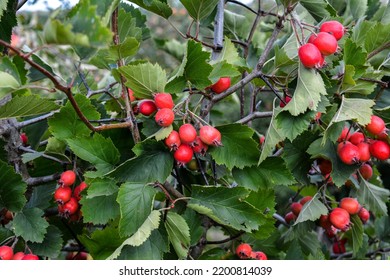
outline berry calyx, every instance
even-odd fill
[[[138,105],[138,112],[146,116],[150,116],[151,115],[155,112],[156,112],[157,108],[155,102],[152,100],[142,100]]]
[[[364,163],[364,165],[363,163],[359,169],[359,171],[361,175],[365,180],[369,180],[372,176],[373,174],[373,170],[371,166],[372,165],[370,165],[366,163]]]
[[[202,126],[200,129],[199,134],[200,138],[205,144],[215,146],[222,146],[221,137],[221,133],[215,128],[211,126]]]
[[[179,133],[180,139],[182,143],[190,144],[195,141],[195,140],[197,136],[197,132],[193,125],[188,123],[180,126],[179,131]]]
[[[303,65],[308,68],[320,67],[322,54],[321,53],[315,45],[311,43],[308,43],[301,46],[298,51],[298,55]]]
[[[81,198],[81,192],[89,186],[84,182],[82,182],[77,186],[76,186],[73,192],[73,197],[75,197],[78,202]]]
[[[39,257],[37,255],[33,254],[27,254],[21,259],[24,260],[39,260]]]
[[[193,151],[198,154],[205,155],[208,148],[208,145],[207,145],[201,140],[199,136],[197,136],[195,140],[194,142],[193,140],[192,147]]]
[[[360,155],[358,147],[349,142],[344,142],[346,143],[340,143],[341,145],[339,150],[338,151],[338,155],[342,162],[343,162],[348,165],[351,165],[356,163],[359,162],[360,158]]]
[[[313,43],[324,56],[327,56],[332,54],[336,52],[338,45],[337,41],[334,36],[326,32],[319,32],[313,42]]]
[[[229,88],[231,83],[231,81],[230,77],[221,77],[216,83],[211,86],[211,90],[215,93],[218,94],[223,92]]]
[[[357,214],[359,211],[361,207],[358,201],[354,198],[348,197],[342,198],[339,204],[339,207],[347,211],[350,215]]]
[[[77,199],[73,197],[71,197],[71,198],[68,202],[63,205],[62,209],[62,213],[66,216],[72,215],[76,213],[79,208],[79,205]]]
[[[12,247],[8,246],[1,246],[0,249],[0,260],[10,260],[12,259],[14,255]]]
[[[160,109],[164,108],[173,109],[174,105],[174,103],[171,94],[167,93],[158,93],[154,95],[154,101],[157,108]]]
[[[265,253],[260,251],[252,251],[251,256],[252,259],[261,260],[266,260],[268,259]]]
[[[379,160],[387,160],[390,156],[390,148],[389,144],[381,140],[376,140],[370,144],[369,149],[371,155]]]
[[[171,150],[177,150],[177,149],[181,144],[181,142],[179,134],[177,131],[173,130],[169,135],[164,141],[165,145]]]
[[[252,248],[249,244],[245,243],[241,243],[241,244],[237,246],[236,251],[236,255],[241,259],[247,259],[251,257],[252,253]]]
[[[68,186],[59,186],[61,187],[57,188],[54,194],[54,200],[59,204],[63,204],[69,201],[72,195],[72,189]]]
[[[73,185],[76,179],[76,175],[74,171],[70,170],[68,170],[62,173],[60,178],[59,183],[62,186],[69,186]]]
[[[327,21],[323,23],[322,23],[320,27],[320,32],[327,32],[331,34],[335,37],[336,40],[340,40],[342,38],[346,31],[345,27],[339,22],[337,21]]]
[[[173,122],[175,117],[174,113],[171,109],[167,108],[159,109],[155,116],[155,120],[157,124],[163,127],[167,127],[171,125]]]
[[[174,157],[177,162],[179,166],[182,166],[191,161],[191,160],[193,156],[193,152],[192,148],[188,145],[187,144],[183,144],[178,147],[178,148],[174,153]]]
[[[329,215],[329,220],[334,227],[343,231],[347,231],[349,229],[350,225],[350,216],[348,212],[345,209],[341,208],[334,208],[330,214]]]
[[[378,135],[382,133],[386,128],[385,123],[382,118],[379,117],[375,115],[372,115],[371,118],[370,123],[365,126],[367,127],[365,127],[367,131],[374,135]]]
[[[358,215],[364,225],[367,221],[368,221],[370,217],[370,213],[369,212],[366,208],[362,207],[359,212]]]

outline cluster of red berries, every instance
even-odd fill
[[[191,161],[194,153],[205,155],[206,151],[208,150],[208,146],[222,146],[221,137],[221,133],[215,128],[209,125],[201,126],[199,130],[199,136],[195,127],[191,124],[187,123],[180,126],[178,131],[173,130],[165,140],[165,145],[175,153],[173,155],[179,166],[181,166]]]
[[[37,255],[33,254],[31,252],[28,254],[23,253],[25,252],[20,252],[14,253],[14,251],[12,247],[8,246],[0,246],[0,260],[39,260],[39,258]]]
[[[306,196],[302,198],[297,202],[292,202],[290,206],[291,211],[287,213],[286,213],[285,217],[284,217],[287,224],[289,224],[294,221],[296,220],[301,211],[303,206],[309,201],[313,198],[310,196]]]
[[[266,260],[268,259],[265,253],[260,251],[253,251],[251,246],[247,243],[242,243],[236,247],[236,255],[241,259],[251,259],[262,260]]]
[[[82,182],[72,190],[71,186],[75,183],[76,179],[76,175],[74,171],[68,170],[61,174],[60,180],[58,181],[58,185],[59,185],[54,194],[54,198],[58,205],[58,210],[60,215],[64,217],[68,217],[72,220],[76,221],[80,219],[81,215],[80,207],[79,202],[81,198],[81,193],[87,186],[86,182]]]
[[[337,21],[328,21],[323,23],[322,23],[319,29],[320,32],[314,34],[309,37],[308,42],[300,47],[298,51],[298,55],[303,65],[308,68],[320,68],[324,66],[325,62],[325,57],[333,54],[337,51],[338,47],[338,41],[342,38],[346,31],[345,27],[341,23]]]

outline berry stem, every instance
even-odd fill
[[[195,152],[194,155],[197,162],[201,173],[204,180],[207,186],[208,184],[209,186],[209,183],[205,173],[204,169],[198,156]]]

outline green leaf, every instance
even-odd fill
[[[118,0],[90,0],[90,4],[98,7],[97,8],[96,14],[103,18],[102,21],[103,25],[107,26],[110,22],[112,14],[117,6],[119,5],[120,1]]]
[[[191,246],[195,246],[203,235],[204,233],[204,229],[202,226],[202,219],[200,215],[196,212],[189,208],[187,208],[182,216],[183,216],[187,223],[189,228],[191,240],[190,244]]]
[[[390,24],[385,25],[379,22],[377,22],[370,30],[370,32],[366,33],[365,40],[365,48],[367,51],[369,53],[382,47],[389,43],[390,39]],[[388,50],[389,46],[387,46]]]
[[[347,3],[347,9],[349,9],[353,17],[353,19],[357,20],[364,17],[368,8],[368,0],[348,0]]]
[[[87,35],[82,33],[78,34],[72,32],[72,24],[65,24],[60,21],[56,19],[50,18],[44,26],[43,33],[44,39],[47,44],[74,45],[89,46],[89,41]]]
[[[308,128],[315,116],[316,112],[308,110],[304,113],[297,116],[293,116],[287,111],[282,111],[276,116],[277,126],[282,132],[282,134],[286,136],[286,138],[292,141],[298,136],[305,131],[309,129]]]
[[[5,72],[0,72],[0,98],[1,98],[14,89],[16,89],[21,86],[20,85],[18,81],[11,75]]]
[[[180,1],[187,10],[189,14],[194,20],[198,22],[203,19],[210,15],[215,8],[219,1],[220,0],[180,0]]]
[[[283,108],[283,111],[289,111],[293,116],[297,116],[302,113],[304,113],[308,109],[316,111],[321,100],[321,95],[325,95],[327,94],[324,83],[320,74],[314,69],[309,69],[305,67],[300,62],[298,70],[298,77],[297,86],[293,97],[289,103]]]
[[[134,95],[139,98],[143,99],[152,98],[152,93],[163,92],[166,84],[166,75],[165,71],[157,64],[152,64],[148,62],[140,64],[123,66],[119,68],[119,72],[126,78],[126,85],[134,91]]]
[[[147,185],[138,183],[126,183],[121,186],[119,191],[117,200],[120,206],[121,218],[119,224],[119,234],[123,237],[130,236],[135,233],[138,229],[143,224],[150,214],[152,210],[153,206],[154,198],[157,192],[151,185]]]
[[[245,67],[246,63],[244,59],[240,56],[237,49],[233,43],[229,38],[225,36],[223,48],[219,56],[216,61],[216,62],[220,62],[225,61],[229,64],[238,67]]]
[[[16,236],[20,236],[26,241],[36,242],[39,243],[43,242],[46,232],[47,234],[47,229],[49,225],[45,218],[43,217],[44,213],[41,209],[35,208],[26,208],[19,212],[15,216],[13,222],[14,231]]]
[[[312,230],[313,226],[311,222],[306,222],[304,223],[299,223],[292,227],[290,227],[288,231],[284,234],[284,238],[286,242],[291,241],[293,242],[291,244],[297,243],[301,249],[304,254],[309,255],[309,254],[316,255],[318,251],[321,247],[321,243],[319,242],[317,233]]]
[[[120,212],[119,210],[119,206],[116,200],[117,198],[118,187],[115,185],[117,191],[110,194],[104,194],[99,195],[95,194],[103,192],[101,184],[95,185],[93,184],[87,188],[88,193],[87,196],[82,196],[80,203],[82,207],[83,218],[84,222],[91,223],[96,225],[100,224],[103,225],[114,219],[119,216]],[[89,192],[96,193],[91,196],[89,196]],[[110,189],[110,193],[114,190]]]
[[[108,196],[114,194],[118,192],[118,186],[117,186],[115,181],[109,178],[105,177],[106,178],[100,178],[88,179],[86,180],[87,186],[88,186],[87,191],[83,191],[82,194],[86,192],[86,198],[92,198],[102,196]]]
[[[332,13],[336,13],[335,12],[333,8],[328,2],[329,1],[317,0],[299,0],[300,4],[304,7],[305,7],[308,12],[312,15],[315,20],[319,22],[323,20],[324,18],[328,18],[330,15],[329,11],[332,11]]]
[[[72,138],[88,136],[90,135],[91,131],[79,118],[74,109],[69,101],[68,101],[65,106],[61,108],[60,112],[56,113],[53,117],[48,120],[50,130],[55,137],[61,140],[66,140]],[[96,108],[91,105],[91,101],[84,96],[79,94],[73,96],[78,105],[80,110],[85,116],[88,119],[96,120],[100,118],[100,114],[97,112]]]
[[[40,71],[33,67],[30,67],[28,70],[28,77],[30,82],[35,82],[43,79],[47,79],[47,76],[40,72]],[[54,71],[51,66],[40,57],[34,54],[32,54],[31,57],[32,60],[37,64],[49,72],[50,74],[55,75]]]
[[[52,225],[49,225],[47,229],[47,233],[45,234],[43,242],[39,243],[28,243],[28,246],[36,255],[48,257],[54,259],[58,257],[61,252],[63,245],[62,232],[56,227]]]
[[[346,66],[350,65],[354,66],[354,68],[357,72],[357,76],[361,76],[364,72],[367,67],[366,65],[367,57],[367,52],[363,50],[363,48],[354,42],[349,38],[345,41],[344,48],[344,52],[343,59]]]
[[[254,165],[258,162],[259,153],[256,142],[252,138],[254,131],[247,126],[239,124],[229,124],[225,125],[216,127],[220,132],[222,136],[221,141],[224,146],[217,147],[213,147],[209,148],[209,152],[217,163],[221,165],[226,165],[230,169],[235,168],[233,167],[242,168]]]
[[[143,8],[164,18],[167,19],[172,15],[172,10],[169,5],[168,6],[167,0],[128,0],[126,1],[134,3]]]
[[[15,172],[13,168],[4,162],[0,160],[0,209],[5,208],[13,212],[20,211],[26,203],[26,199],[24,195],[27,189],[27,184],[23,181],[21,176]]]
[[[89,162],[95,166],[98,171],[103,172],[107,172],[113,169],[115,164],[119,161],[119,152],[114,145],[110,138],[104,138],[101,134],[96,133],[91,137],[69,139],[67,141],[72,151],[80,158]]]
[[[363,235],[364,231],[362,222],[358,215],[351,215],[350,219],[351,221],[352,226],[351,227],[352,237],[353,255],[356,256],[356,255],[362,247],[363,245]]]
[[[136,39],[137,41],[141,41],[142,40],[142,36],[143,30],[141,27],[137,26],[137,19],[133,15],[132,11],[127,12],[125,9],[121,8],[119,11],[118,18],[118,33],[120,42],[122,42],[127,38],[132,37]]]
[[[375,213],[378,217],[383,215],[387,216],[387,208],[386,203],[389,201],[390,191],[384,188],[379,187],[367,181],[360,175],[360,184],[356,194],[358,200],[362,205],[366,205],[366,208]]]
[[[233,65],[229,64],[224,61],[214,64],[214,67],[209,77],[209,78],[212,82],[213,83],[217,82],[221,77],[235,77],[240,75],[240,73]]]
[[[311,221],[315,221],[319,219],[321,215],[325,215],[328,213],[328,209],[326,207],[318,198],[322,195],[318,192],[317,192],[310,201],[306,202],[304,206],[302,208],[296,220],[295,224],[301,223],[309,220]]]
[[[53,196],[53,194],[57,186],[56,184],[53,184],[49,186],[48,185],[36,186],[33,189],[32,195],[31,196],[25,207],[27,208],[31,208],[36,207],[36,208],[45,209],[49,207],[50,207],[52,201],[54,201]]]
[[[109,59],[113,61],[117,61],[134,55],[136,54],[140,45],[136,38],[131,37],[127,37],[125,40],[118,45],[111,46],[109,49],[109,55],[110,53]]]
[[[120,254],[124,246],[128,245],[131,246],[139,246],[143,244],[150,236],[153,230],[158,228],[159,227],[161,211],[153,210],[149,216],[137,231],[129,238],[124,241],[107,259],[108,260],[116,259]]]
[[[285,162],[280,158],[275,157],[273,158],[269,157],[258,166],[246,167],[243,169],[233,168],[232,174],[236,182],[241,186],[255,191],[262,190],[266,188],[271,188],[276,185],[290,185],[296,182],[293,177],[287,168]]]
[[[189,228],[184,218],[178,214],[171,211],[169,211],[166,217],[165,226],[168,234],[169,240],[173,246],[177,255],[178,255],[179,259],[185,259],[189,253],[190,241],[190,233]]]
[[[5,40],[3,41],[10,42],[11,36],[13,27],[14,27],[18,24],[16,16],[18,1],[16,0],[8,0],[4,1],[1,1],[0,18],[0,39]],[[3,51],[3,47],[1,46],[0,45],[0,49],[1,53]]]
[[[20,75],[19,70],[16,65],[16,64],[13,63],[9,57],[2,57],[1,60],[0,68],[0,72],[4,72],[9,74],[20,84],[22,84],[21,76]],[[20,71],[23,71],[21,68]]]
[[[200,213],[208,216],[217,222],[231,227],[238,230],[243,230],[247,232],[258,229],[259,225],[262,224],[262,214],[260,211],[244,201],[242,200],[249,195],[249,191],[241,187],[230,188],[218,187],[207,187],[193,186],[192,191],[191,199],[188,205],[188,207]]]
[[[275,46],[275,50],[274,67],[277,70],[281,70],[287,74],[291,72],[292,72],[292,67],[296,67],[296,62],[288,56],[285,49],[284,48],[282,49],[277,46]],[[295,57],[296,55],[296,50],[295,48]]]
[[[149,183],[158,181],[159,182],[164,182],[170,174],[172,170],[174,161],[171,154],[162,142],[157,142],[153,140],[147,140],[138,144],[134,147],[134,151],[138,156],[126,161],[111,172],[106,175],[112,177],[121,182],[127,181],[132,182],[136,182]]]
[[[16,96],[10,100],[10,101],[0,108],[0,119],[16,117],[22,117],[43,114],[59,108],[57,104],[50,100],[41,98],[37,95],[31,95],[27,96]]]

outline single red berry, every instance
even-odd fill
[[[169,135],[164,141],[165,145],[172,150],[177,150],[177,149],[181,144],[181,142],[179,134],[177,131],[173,130]]]
[[[236,255],[241,259],[247,259],[251,257],[252,252],[252,248],[249,244],[245,243],[241,243],[241,244],[237,246],[236,251]]]
[[[150,116],[151,115],[155,112],[156,112],[157,108],[155,102],[152,100],[142,100],[138,105],[138,112],[146,116]]]
[[[193,125],[188,123],[180,126],[179,131],[179,133],[180,139],[182,143],[190,144],[195,141],[195,140],[197,136],[197,132]]]
[[[345,27],[339,22],[337,21],[327,21],[323,23],[322,23],[320,27],[320,32],[327,32],[331,34],[335,37],[336,40],[340,40],[342,38],[346,31]]]
[[[223,92],[229,88],[231,84],[231,80],[230,77],[221,77],[216,83],[211,86],[211,90],[215,93],[218,94]]]
[[[370,144],[369,149],[371,155],[379,160],[386,160],[389,158],[390,154],[390,148],[389,144],[385,142],[380,140],[376,140]]]
[[[345,243],[346,243],[346,239],[341,239],[343,240],[338,240],[334,241],[333,246],[332,244],[333,253],[336,254],[342,254],[346,252]]]
[[[323,175],[331,173],[332,169],[332,162],[330,160],[324,159],[318,159],[318,165],[319,169]]]
[[[195,140],[194,142],[193,140],[192,147],[193,151],[198,154],[205,155],[208,149],[208,145],[207,145],[201,140],[199,136],[197,136]]]
[[[360,166],[359,171],[362,176],[365,180],[369,180],[372,176],[373,174],[373,170],[371,166],[372,165],[370,165],[366,163],[365,163]]]
[[[26,133],[21,133],[20,135],[20,139],[23,145],[26,146],[28,143],[28,135],[27,137]]]
[[[265,253],[260,251],[252,251],[251,256],[252,259],[261,260],[266,260],[268,259]]]
[[[262,135],[259,137],[259,141],[260,145],[264,145],[263,144],[265,141],[265,137],[266,136]]]
[[[370,213],[369,212],[366,208],[362,207],[359,212],[358,215],[364,225],[367,221],[368,221],[370,217]]]
[[[81,192],[89,186],[83,181],[84,182],[82,182],[77,186],[75,188],[73,192],[73,196],[77,199],[78,202],[81,198]]]
[[[350,225],[350,216],[348,212],[345,209],[341,208],[334,208],[329,215],[329,219],[331,223],[334,227],[343,231],[347,231],[349,229]]]
[[[155,120],[157,124],[163,127],[167,127],[171,125],[173,122],[175,117],[174,113],[171,109],[167,108],[162,108],[164,109],[159,109],[155,116]]]
[[[68,170],[62,173],[60,178],[59,183],[62,186],[69,186],[73,185],[76,179],[76,175],[74,171],[70,170]]]
[[[303,206],[304,205],[312,199],[312,197],[310,196],[306,196],[302,198],[299,200],[299,203]]]
[[[200,128],[199,135],[200,137],[203,142],[208,145],[218,146],[222,146],[221,139],[221,133],[215,128],[211,126],[203,126]]]
[[[8,246],[1,246],[0,249],[0,260],[12,260],[12,259],[14,255],[12,247]]]
[[[319,32],[313,43],[324,56],[327,56],[332,54],[336,52],[338,45],[336,38],[332,35],[326,32]]]
[[[347,211],[350,215],[357,214],[359,211],[361,207],[358,201],[354,198],[348,197],[342,198],[339,204],[339,207]]]
[[[68,202],[64,204],[62,210],[66,217],[67,216],[72,215],[76,213],[79,208],[79,205],[77,199],[73,197],[71,197],[71,198]]]
[[[296,220],[297,216],[291,211],[287,213],[286,214],[284,218],[287,224],[289,224],[294,221]]]
[[[128,88],[128,94],[130,102],[134,102],[136,99],[134,95],[134,93],[132,89]],[[122,96],[122,99],[125,99],[125,96],[122,92],[121,98]]]
[[[297,216],[298,216],[302,208],[302,204],[301,204],[298,202],[293,202],[290,207],[292,212]]]
[[[317,34],[312,34],[309,38],[307,42],[308,43],[312,43],[312,45],[317,37]]]
[[[387,129],[386,129],[383,131],[378,135],[377,134],[377,139],[380,140],[387,142],[388,140],[388,136]]]
[[[319,221],[320,226],[325,229],[329,228],[331,225],[329,218],[329,215],[321,215]]]
[[[283,99],[285,103],[284,104],[281,100],[280,103],[280,107],[283,108],[291,101],[292,97],[286,95]]]
[[[68,186],[61,186],[57,188],[54,194],[54,200],[59,204],[63,204],[69,201],[72,195],[72,189]]]
[[[361,142],[357,145],[358,151],[359,149],[360,161],[363,162],[370,160],[371,156],[370,151],[370,145],[366,142]]]
[[[350,136],[349,131],[350,129],[348,127],[344,127],[338,139],[337,138],[337,142],[340,142],[338,143],[349,140]]]
[[[167,93],[158,93],[154,95],[154,100],[156,105],[158,109],[166,108],[171,109],[173,109],[174,105],[174,103],[171,94]]]
[[[193,152],[192,148],[188,145],[187,144],[183,144],[178,147],[178,148],[174,153],[174,157],[175,159],[178,163],[181,166],[187,163],[191,160],[193,156]]]
[[[321,53],[315,45],[310,43],[307,43],[300,47],[298,51],[298,55],[303,65],[308,68],[320,67],[322,54]]]
[[[21,259],[24,260],[39,260],[39,257],[37,255],[33,254],[27,254]]]
[[[13,260],[22,260],[25,255],[24,252],[18,252],[16,253],[15,253],[12,259]]]
[[[349,142],[345,142],[346,143],[343,143],[338,152],[338,155],[342,162],[343,162],[348,165],[351,165],[356,163],[359,162],[360,158],[360,155],[358,147],[354,145]]]
[[[365,141],[365,137],[363,133],[359,132],[357,132],[353,133],[350,137],[349,140],[352,144],[357,145],[360,143]]]
[[[379,117],[375,115],[372,115],[371,118],[370,123],[366,125],[366,127],[367,131],[374,135],[378,135],[382,133],[386,128],[385,123],[382,118]]]

